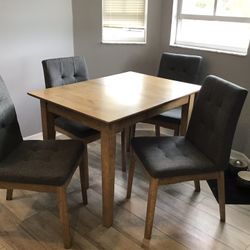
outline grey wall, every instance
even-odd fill
[[[162,29],[161,44],[162,52],[167,51],[176,53],[180,53],[195,54],[203,56],[204,60],[203,70],[201,78],[202,79],[209,74],[213,74],[234,82],[250,90],[250,53],[246,56],[241,56],[212,52],[180,48],[169,46],[170,36],[171,23],[172,11],[172,0],[168,1],[162,1]],[[250,93],[242,111],[240,119],[237,130],[235,136],[233,145],[233,149],[237,150],[246,154],[250,159]]]
[[[72,11],[71,0],[7,0],[0,0],[0,74],[4,79],[16,106],[18,117],[20,123],[23,136],[30,135],[41,131],[40,112],[39,101],[27,95],[28,90],[40,89],[44,87],[44,82],[41,64],[41,59],[63,56],[69,56],[73,55],[73,34]]]
[[[116,73],[132,70],[144,73],[155,74],[159,61],[160,50],[161,16],[161,0],[149,0],[148,11],[148,40],[146,45],[133,45],[101,44],[102,24],[102,0],[75,0],[72,2],[73,6],[74,32],[74,47],[76,55],[84,55],[89,69],[90,77],[94,78]]]

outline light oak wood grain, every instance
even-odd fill
[[[132,72],[128,72],[119,74],[74,84],[66,85],[59,87],[29,92],[30,95],[48,102],[50,102],[96,119],[109,123],[132,115],[161,105],[165,103],[186,97],[199,91],[200,86],[189,84],[179,82]]]

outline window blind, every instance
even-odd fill
[[[146,0],[103,0],[103,27],[126,28],[145,28],[145,10]]]

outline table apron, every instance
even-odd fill
[[[103,122],[93,118],[84,114],[81,114],[72,110],[65,108],[67,107],[62,107],[58,105],[52,103],[48,103],[47,106],[47,108],[49,112],[59,116],[61,116],[70,120],[76,121],[84,125],[100,131],[101,130],[103,126]]]
[[[156,115],[160,114],[164,112],[184,105],[188,105],[189,104],[190,96],[186,96],[176,100],[163,104],[159,106],[155,107],[149,109],[138,113],[129,117],[124,118],[115,122],[115,126],[114,126],[116,131],[120,131],[123,129],[133,125],[139,122],[141,122],[150,118]]]
[[[186,96],[176,100],[163,104],[135,114],[110,123],[105,122],[94,118],[84,114],[79,113],[61,106],[51,103],[47,103],[47,111],[56,115],[64,117],[70,120],[73,120],[97,130],[101,131],[104,129],[113,130],[114,132],[118,132],[130,126],[159,114],[166,111],[189,103],[190,96]]]

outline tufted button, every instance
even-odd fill
[[[6,126],[6,124],[5,123],[1,123],[0,127],[3,128],[7,127]]]

